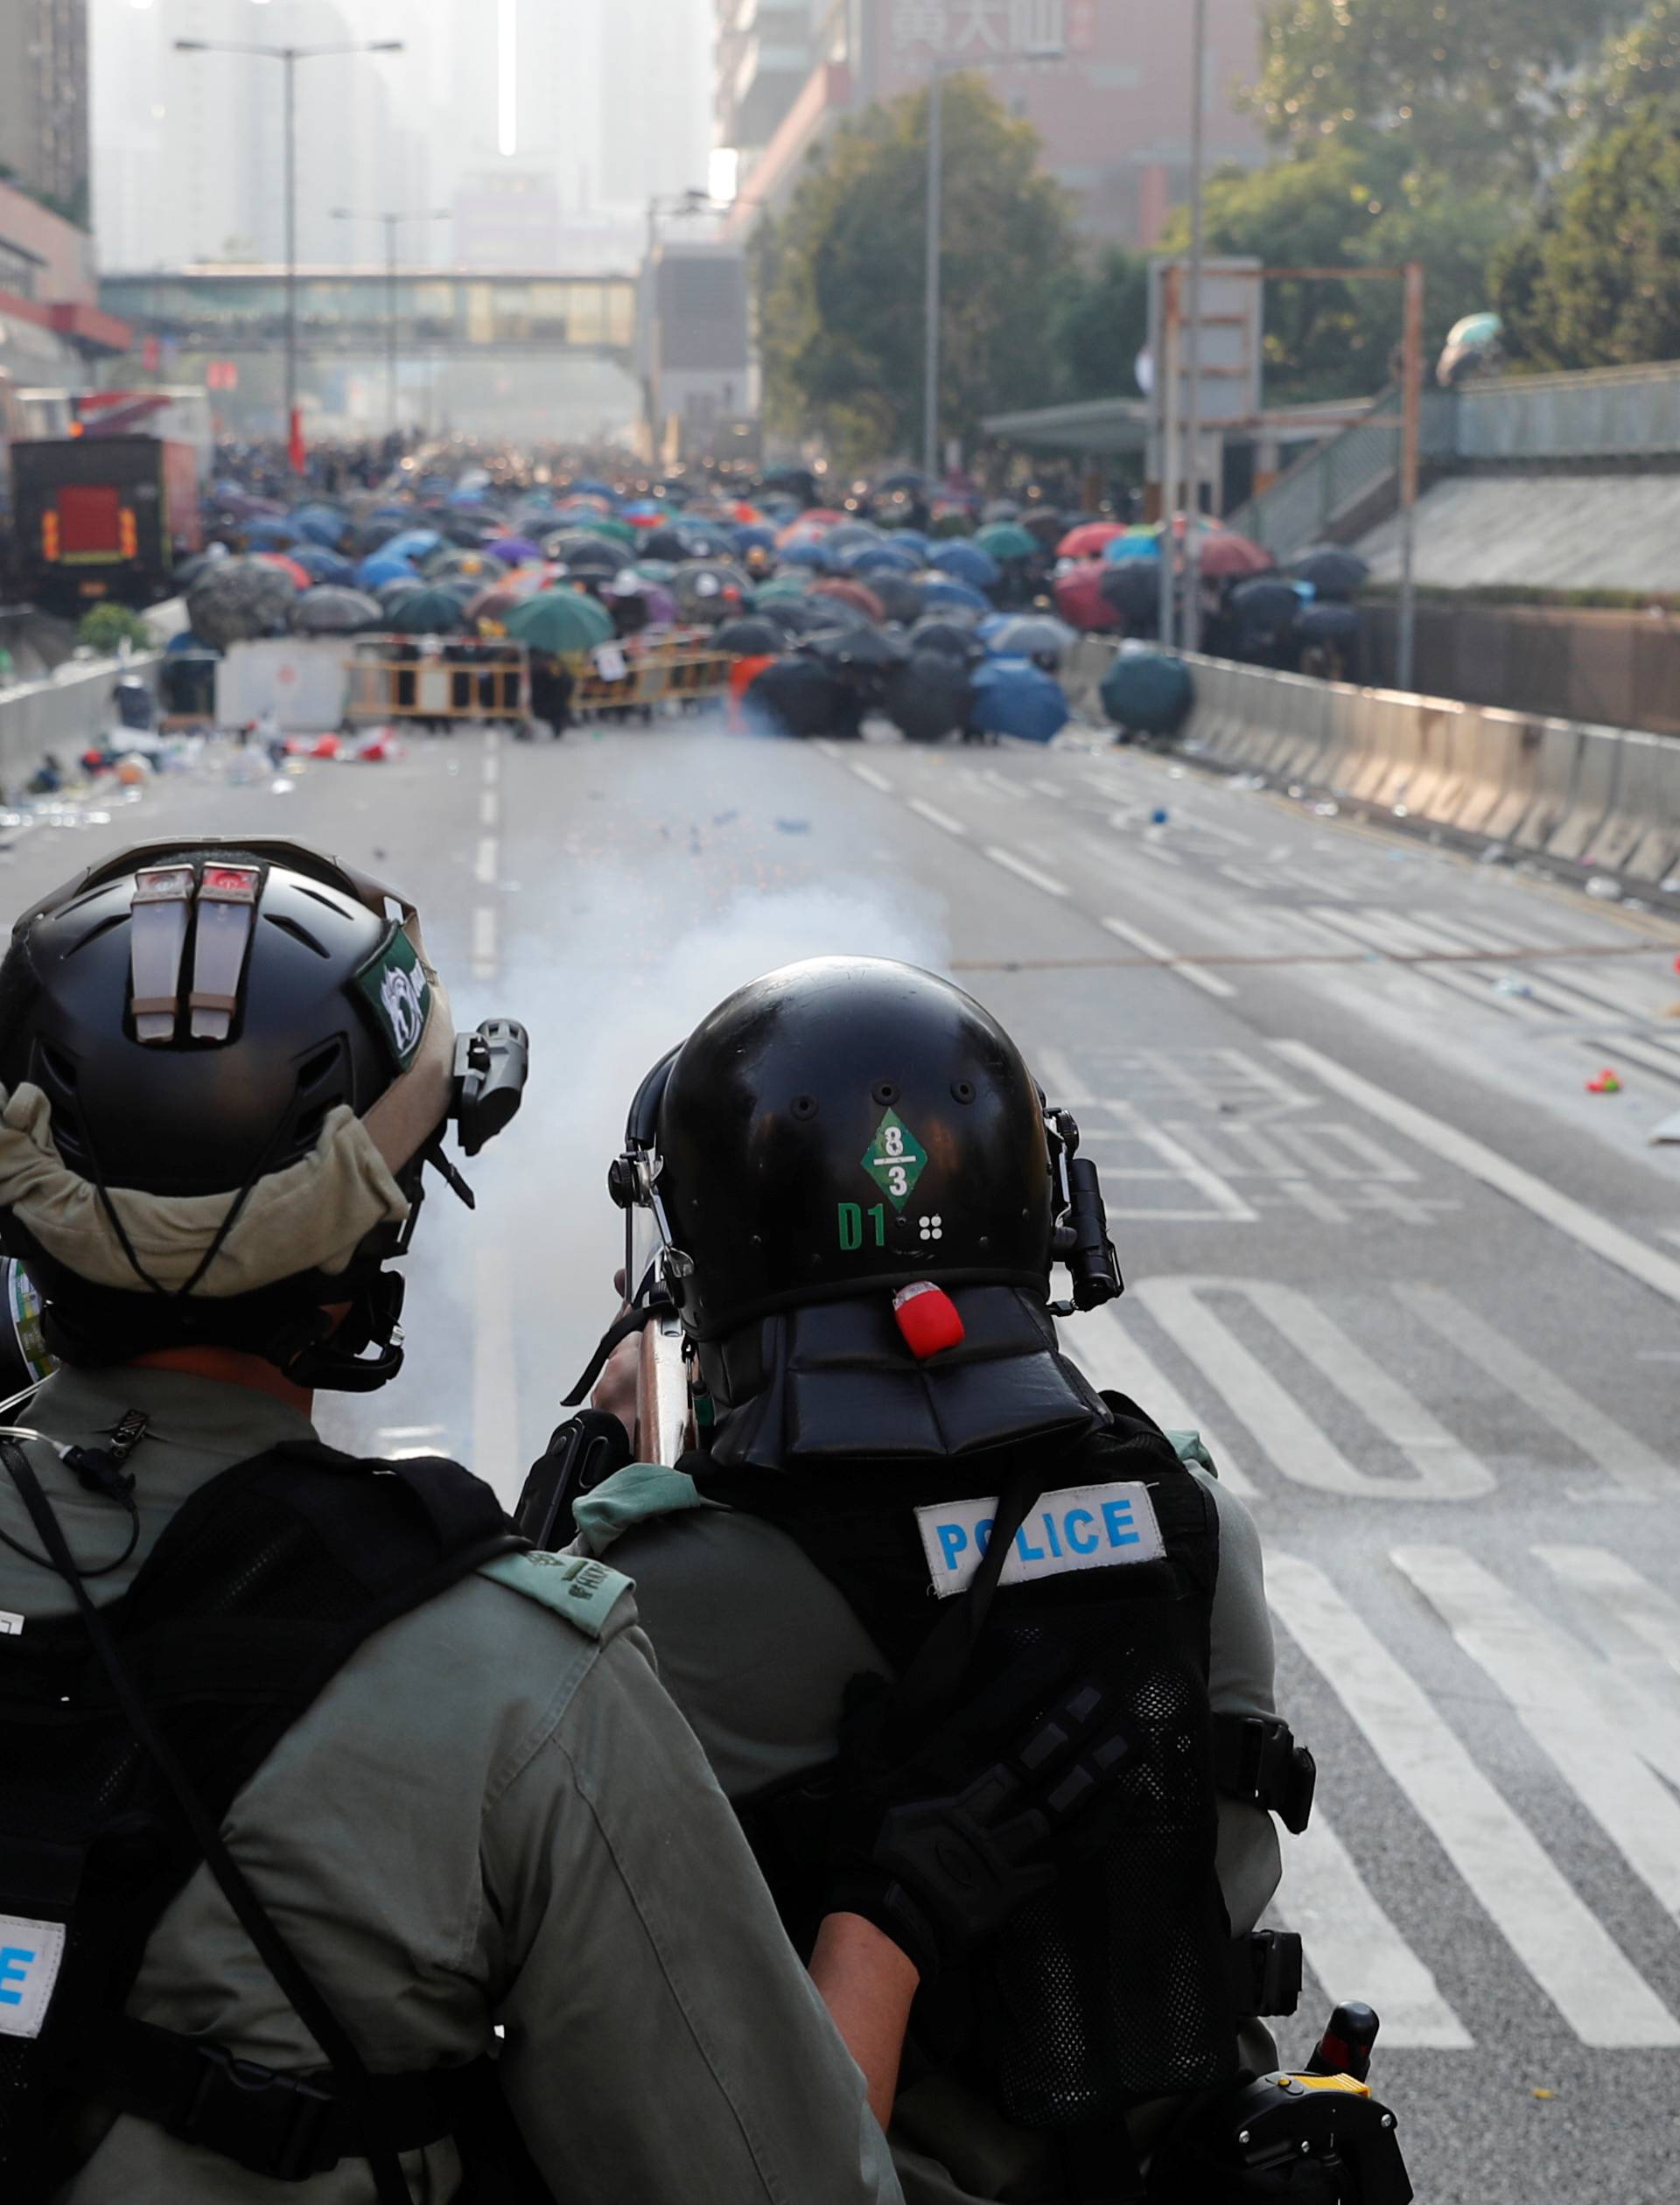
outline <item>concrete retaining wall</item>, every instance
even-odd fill
[[[158,657],[137,654],[123,662],[115,660],[73,661],[60,668],[56,678],[0,690],[0,785],[9,798],[18,794],[48,752],[67,763],[116,723],[111,692],[119,675],[136,675],[155,689]]]
[[[1583,872],[1613,873],[1629,886],[1680,902],[1680,738],[1340,683],[1326,683],[1217,660],[1192,657],[1197,698],[1182,739],[1217,763],[1334,794],[1347,802],[1432,827],[1468,844],[1508,845]],[[1081,647],[1082,674],[1099,723],[1100,656],[1113,648],[1092,638]]]

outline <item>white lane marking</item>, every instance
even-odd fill
[[[1260,1489],[1239,1466],[1236,1454],[1165,1374],[1115,1310],[1106,1307],[1082,1313],[1060,1327],[1061,1345],[1099,1388],[1107,1387],[1132,1397],[1166,1430],[1198,1432],[1217,1467],[1220,1484],[1243,1500],[1257,1500]]]
[[[1452,964],[1428,964],[1420,970],[1410,961],[1421,951],[1438,950],[1443,943],[1432,940],[1397,914],[1380,910],[1335,910],[1314,905],[1311,914],[1319,921],[1386,958],[1400,960],[1402,970],[1418,975],[1474,1004],[1479,1008],[1492,1009],[1508,1016],[1551,1023],[1544,1008],[1528,998],[1500,997],[1494,991],[1489,976],[1477,976]]]
[[[1255,892],[1264,892],[1270,885],[1264,876],[1247,867],[1228,863],[1219,865],[1220,875],[1239,886]]]
[[[1536,1545],[1532,1550],[1557,1578],[1586,1598],[1602,1641],[1614,1644],[1626,1632],[1656,1652],[1675,1671],[1680,1674],[1680,1604],[1652,1584],[1629,1564],[1603,1548]]]
[[[880,793],[890,794],[893,792],[893,784],[883,774],[868,766],[861,763],[848,761],[850,770],[855,777]]]
[[[494,788],[498,784],[500,774],[500,760],[497,732],[494,728],[486,728],[483,739],[482,779],[485,788]]]
[[[1472,1137],[1373,1083],[1311,1046],[1296,1040],[1270,1043],[1272,1051],[1396,1130],[1418,1144],[1530,1211],[1537,1218],[1671,1301],[1680,1303],[1680,1265]]]
[[[1496,1483],[1488,1467],[1305,1295],[1279,1283],[1225,1278],[1152,1278],[1133,1290],[1137,1298],[1227,1402],[1283,1474],[1318,1491],[1369,1499],[1467,1501],[1487,1496]],[[1289,1390],[1206,1303],[1214,1292],[1240,1296],[1321,1375],[1330,1387],[1411,1464],[1412,1477],[1373,1474],[1350,1461]]]
[[[493,835],[480,837],[478,846],[474,872],[475,881],[481,886],[494,886],[498,873],[498,841]]]
[[[1287,1841],[1284,1879],[1276,1902],[1279,1914],[1301,1936],[1308,1961],[1320,1985],[1334,2002],[1354,1995],[1373,2004],[1381,2015],[1382,2040],[1392,2048],[1469,2049],[1474,2040],[1439,1992],[1433,1975],[1403,1938],[1368,1887],[1342,1842],[1323,1814],[1316,1810],[1306,1832]]]
[[[489,830],[495,830],[499,822],[499,795],[494,788],[486,787],[481,793],[480,816],[481,828]]]
[[[1032,777],[1027,784],[1039,794],[1058,802],[1065,801],[1069,793],[1068,788],[1055,780],[1044,777]]]
[[[1319,1670],[1521,1961],[1583,2043],[1605,2048],[1680,2047],[1680,2027],[1412,1679],[1314,1564],[1274,1550],[1266,1571],[1272,1606],[1292,1636]]]
[[[517,1395],[514,1315],[509,1262],[505,1252],[486,1240],[475,1250],[473,1310],[474,1347],[473,1470],[510,1506],[517,1500],[524,1473],[518,1454]]]
[[[986,845],[984,852],[990,860],[1047,894],[1060,899],[1068,897],[1070,892],[1067,885],[1056,879],[1012,852],[1000,847]]]
[[[966,838],[968,830],[961,822],[922,798],[912,797],[906,800],[906,808],[943,831],[957,838]]]
[[[1133,1105],[1100,1102],[1086,1096],[1083,1107],[1102,1109],[1109,1116],[1102,1127],[1087,1127],[1088,1142],[1103,1136],[1135,1143],[1153,1152],[1169,1166],[1169,1173],[1204,1194],[1214,1214],[1234,1223],[1257,1222],[1257,1214],[1236,1190],[1167,1131],[1148,1121]],[[1040,1053],[1040,1067],[1050,1084],[1063,1099],[1063,1107],[1074,1108],[1075,1093],[1082,1085],[1070,1060],[1060,1051],[1047,1048]],[[1152,1210],[1140,1213],[1156,1222],[1204,1221],[1207,1213],[1181,1213]],[[1108,1176],[1115,1180],[1158,1175],[1110,1167]],[[1130,1214],[1110,1198],[1110,1209],[1114,1217]]]
[[[1228,998],[1236,995],[1236,989],[1220,976],[1200,966],[1186,962],[1156,938],[1116,917],[1105,916],[1101,922],[1106,930],[1162,963],[1165,968],[1216,998]]]
[[[1394,1562],[1448,1627],[1460,1647],[1494,1681],[1530,1734],[1642,1881],[1670,1914],[1680,1920],[1680,1806],[1662,1780],[1680,1781],[1680,1720],[1649,1700],[1631,1681],[1593,1659],[1577,1641],[1544,1621],[1537,1613],[1461,1549],[1426,1545],[1394,1550]]]
[[[1623,1488],[1628,1496],[1649,1502],[1673,1498],[1680,1474],[1646,1444],[1569,1386],[1550,1366],[1531,1356],[1445,1289],[1421,1283],[1401,1283],[1394,1287],[1395,1298],[1475,1367],[1535,1410],[1568,1439],[1600,1474]],[[1589,1502],[1603,1494],[1601,1484],[1571,1488],[1569,1497]]]
[[[474,911],[472,956],[475,976],[487,979],[495,977],[498,963],[497,915],[494,906],[480,906]]]

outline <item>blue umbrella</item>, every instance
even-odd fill
[[[996,561],[982,547],[966,540],[956,539],[939,544],[933,551],[929,564],[936,570],[983,592],[995,588],[1001,580],[1001,571]]]
[[[298,542],[298,533],[290,522],[270,519],[260,519],[250,522],[246,532],[247,544],[253,552],[286,551]]]
[[[989,644],[1010,626],[1014,616],[1000,612],[994,612],[976,622],[973,632],[981,640]]]
[[[1139,560],[1158,562],[1160,556],[1159,540],[1149,537],[1127,536],[1112,540],[1104,549],[1102,556],[1105,561],[1116,564]]]
[[[736,550],[740,555],[755,549],[774,552],[776,547],[776,530],[763,524],[739,525],[734,531]]]
[[[934,547],[932,540],[924,532],[908,528],[893,528],[889,532],[887,540],[893,544],[907,548],[918,553],[924,564],[928,563]]]
[[[822,544],[813,542],[801,542],[788,545],[780,551],[779,562],[782,566],[803,567],[827,572],[830,566],[829,556]]]
[[[620,502],[619,494],[608,483],[592,479],[581,479],[570,485],[571,494],[601,497],[609,500],[615,507]]]
[[[446,540],[439,532],[427,528],[411,528],[388,541],[382,548],[385,554],[405,558],[424,559],[444,544]]]
[[[931,610],[958,607],[984,614],[995,610],[989,599],[978,590],[963,582],[942,574],[934,575],[925,585],[925,609]]]
[[[321,504],[306,504],[297,508],[290,516],[290,523],[302,537],[315,544],[333,550],[346,533],[348,523],[343,513]]]
[[[987,660],[976,669],[972,678],[974,700],[970,726],[981,732],[1004,734],[1035,743],[1048,743],[1068,724],[1070,715],[1061,684],[1026,660],[1004,657]]]
[[[354,571],[354,586],[360,590],[376,592],[384,584],[406,579],[417,582],[419,578],[410,563],[404,557],[395,556],[386,548],[361,561]]]
[[[840,555],[844,571],[860,576],[878,572],[897,572],[912,576],[920,573],[924,563],[913,549],[888,542],[878,542],[857,546]]]
[[[348,585],[354,581],[354,564],[317,542],[297,547],[289,556],[318,584]]]

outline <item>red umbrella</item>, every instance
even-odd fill
[[[1113,522],[1088,522],[1076,527],[1062,538],[1057,548],[1058,556],[1074,558],[1098,557],[1109,543],[1125,533],[1122,525]]]
[[[286,574],[300,592],[307,592],[314,586],[314,579],[304,568],[284,554],[276,553],[259,553],[253,556],[262,563],[270,565]]]
[[[873,622],[884,623],[886,617],[884,603],[871,590],[854,581],[836,579],[821,581],[815,584],[809,595],[825,597],[850,606]]]
[[[1199,555],[1201,573],[1213,580],[1253,576],[1271,571],[1275,563],[1270,554],[1248,539],[1230,530],[1222,529],[1207,532],[1201,538]]]
[[[1061,617],[1080,630],[1095,633],[1111,630],[1120,625],[1117,612],[1102,593],[1103,567],[1094,565],[1060,578],[1054,586],[1054,597]]]

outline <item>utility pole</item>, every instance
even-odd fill
[[[295,476],[302,472],[297,458],[301,445],[298,389],[296,112],[295,70],[299,60],[347,55],[404,52],[404,41],[392,39],[303,47],[177,38],[173,49],[181,52],[242,54],[281,62],[284,71],[284,430],[289,465]]]
[[[1188,296],[1186,466],[1188,490],[1185,501],[1187,514],[1184,564],[1184,648],[1194,653],[1200,646],[1201,349],[1203,324],[1206,0],[1193,0],[1193,79],[1191,144],[1191,243]]]
[[[929,90],[925,311],[923,469],[931,485],[940,475],[940,389],[942,304],[943,67],[935,60]]]
[[[386,211],[364,214],[340,207],[331,210],[332,219],[342,220],[368,220],[383,225],[385,238],[387,388],[388,425],[394,434],[400,429],[399,356],[399,332],[400,329],[398,233],[404,222],[421,223],[451,220],[451,210]]]
[[[1162,276],[1162,360],[1157,364],[1160,384],[1162,533],[1159,562],[1159,643],[1171,650],[1176,643],[1175,599],[1176,591],[1174,521],[1180,496],[1180,419],[1181,317],[1180,269],[1175,262],[1165,267]]]
[[[1401,568],[1396,654],[1396,688],[1410,691],[1415,681],[1416,589],[1415,578],[1416,511],[1419,489],[1424,357],[1424,271],[1420,262],[1407,262],[1404,271],[1404,376],[1400,499]]]

